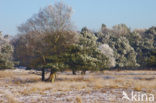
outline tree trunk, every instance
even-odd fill
[[[53,84],[55,82],[56,76],[56,72],[54,72],[51,68],[51,72],[49,76],[48,81],[51,81]]]
[[[82,70],[84,71],[81,71],[81,75],[85,75],[86,74],[86,70]]]
[[[76,72],[73,68],[72,73],[74,75],[76,75]]]
[[[42,68],[42,81],[46,80],[45,79],[45,70],[46,69]]]
[[[46,80],[45,79],[45,70],[46,69],[42,68],[42,81]],[[42,58],[45,65],[46,62],[45,57],[43,55]]]

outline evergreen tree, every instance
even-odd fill
[[[14,67],[13,56],[12,58],[13,51],[13,47],[12,46],[7,38],[7,36],[3,36],[1,32],[0,33],[0,69],[9,69]]]
[[[133,48],[130,44],[126,37],[128,34],[129,36],[130,31],[127,27],[126,25],[118,25],[114,27],[113,30],[106,30],[106,32],[100,32],[96,33],[97,38],[98,37],[97,41],[103,44],[107,44],[113,49],[116,65],[116,67],[132,67],[139,66],[139,65],[136,60],[136,56],[137,54]]]
[[[74,45],[70,48],[68,52],[69,54],[67,58],[68,58],[67,63],[70,67],[68,68],[71,68],[73,72],[73,74],[77,74],[76,73],[77,70],[81,70],[83,75],[87,71],[92,71],[101,70],[107,68],[107,65],[108,59],[98,48],[97,42],[96,41],[97,39],[95,35],[93,34],[86,28],[86,27],[82,29],[80,35],[78,44]]]

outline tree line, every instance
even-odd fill
[[[53,5],[48,6],[41,10],[36,14],[35,14],[24,23],[18,26],[18,34],[12,40],[8,40],[7,36],[3,36],[0,32],[0,69],[11,68],[15,66],[24,66],[28,68],[32,69],[42,70],[42,80],[45,81],[45,70],[50,70],[50,77],[46,80],[54,81],[55,79],[56,72],[60,71],[71,70],[74,75],[75,75],[77,71],[81,71],[81,74],[85,74],[87,70],[88,71],[101,71],[107,69],[114,68],[118,68],[155,67],[156,65],[156,27],[152,27],[148,29],[139,29],[131,30],[124,24],[119,24],[114,26],[110,29],[103,23],[99,31],[93,31],[85,27],[80,31],[76,30],[71,19],[72,13],[72,8],[69,6],[61,2],[58,2]]]

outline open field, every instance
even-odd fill
[[[24,70],[17,69],[13,70],[6,70],[0,71],[0,103],[123,103],[128,103],[128,101],[124,100],[122,100],[122,91],[126,91],[129,95],[132,91],[137,91],[145,93],[151,93],[155,95],[156,97],[156,72],[154,71],[119,71],[121,72],[115,71],[108,71],[92,73],[88,73],[85,75],[77,75],[75,76],[70,73],[71,72],[57,73],[57,78],[55,83],[43,82],[41,82],[40,77],[40,72],[31,70]]]

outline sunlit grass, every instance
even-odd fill
[[[156,76],[154,71],[119,71],[121,72],[113,71],[107,71],[94,73],[90,73],[86,75],[73,75],[68,72],[69,73],[58,73],[57,76],[55,83],[47,82],[42,82],[41,79],[40,75],[38,75],[29,71],[24,70],[20,72],[18,72],[14,70],[5,70],[1,71],[0,72],[0,87],[2,87],[10,91],[11,94],[7,94],[3,92],[0,92],[0,94],[3,94],[5,99],[6,98],[13,103],[18,103],[18,97],[21,96],[29,96],[33,94],[46,95],[48,94],[46,93],[57,93],[59,92],[64,94],[64,93],[72,91],[86,91],[84,92],[90,95],[92,92],[97,90],[103,93],[105,93],[109,90],[114,89],[123,89],[128,90],[128,89],[136,91],[141,91],[152,92],[153,94],[153,90],[156,90]],[[75,97],[75,102],[78,103],[82,103],[83,99],[82,97],[77,94]],[[38,100],[42,101],[42,98],[38,99]],[[68,98],[70,102],[73,100]],[[2,91],[1,88],[0,91]]]

